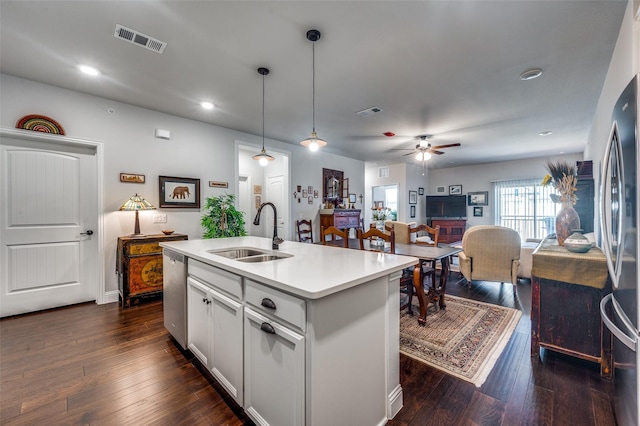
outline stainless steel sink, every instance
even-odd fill
[[[276,255],[271,254],[267,255],[263,255],[241,258],[235,259],[240,262],[254,263],[263,262],[281,259],[292,257],[292,255],[286,254],[280,254]]]
[[[271,251],[247,247],[234,247],[225,249],[209,250],[208,253],[244,262],[249,262],[254,263],[263,262],[292,257],[292,255],[284,253],[279,253]]]

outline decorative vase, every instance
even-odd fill
[[[556,226],[555,231],[557,240],[559,245],[563,246],[565,241],[573,231],[580,228],[580,219],[578,214],[571,203],[563,203],[561,210],[557,213],[556,220]]]

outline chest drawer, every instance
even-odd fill
[[[188,266],[188,273],[189,275],[198,279],[203,282],[211,285],[222,291],[226,294],[231,296],[237,300],[242,300],[242,277],[206,264],[197,260],[189,259]]]
[[[132,243],[125,246],[125,254],[133,256],[139,255],[152,254],[157,254],[162,253],[162,249],[159,244],[159,241],[155,242],[141,243]]]
[[[261,312],[286,322],[294,326],[303,332],[306,331],[306,305],[304,300],[279,291],[250,280],[246,280],[245,295],[245,300],[247,304],[251,305]]]

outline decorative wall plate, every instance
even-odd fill
[[[56,121],[49,117],[41,115],[31,114],[32,115],[27,115],[19,119],[16,124],[16,128],[17,128],[54,134],[65,135],[64,128]]]

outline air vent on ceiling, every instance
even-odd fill
[[[378,113],[384,111],[380,108],[376,106],[372,106],[372,107],[356,112],[356,114],[362,117],[367,117],[376,113]]]
[[[149,36],[129,28],[116,24],[114,37],[141,46],[158,53],[162,53],[166,47],[167,43],[160,41]]]

